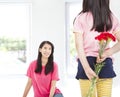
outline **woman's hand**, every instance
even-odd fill
[[[101,56],[101,59],[98,55],[96,62],[99,63],[103,62],[104,60],[110,56],[109,49],[105,51]]]
[[[89,67],[85,69],[85,72],[89,80],[93,80],[91,79],[95,77],[98,78],[98,77],[94,71]]]
[[[103,62],[106,58],[106,57],[101,56],[101,59],[98,55],[96,62],[99,63]]]

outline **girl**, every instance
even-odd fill
[[[96,89],[98,90],[95,90],[94,94],[92,97],[111,97],[112,85],[112,80],[116,75],[114,70],[113,69],[113,61],[111,56],[117,52],[120,51],[120,25],[117,18],[114,15],[111,11],[109,7],[109,0],[83,0],[83,6],[82,10],[76,18],[75,17],[73,28],[74,26],[75,41],[77,51],[78,55],[78,69],[76,77],[79,80],[81,89],[81,93],[82,97],[86,97],[86,95],[90,85],[90,80],[95,77],[98,77],[98,83],[97,82]],[[117,41],[115,45],[108,49],[106,49],[101,58],[101,60],[98,56],[98,51],[99,47],[98,45],[98,41],[94,40],[96,39],[94,38],[102,32],[108,32],[114,34],[114,35],[118,41]],[[94,66],[96,63],[97,62],[103,62],[101,61],[105,61],[105,65],[102,69],[99,75],[100,76],[97,76],[95,72],[94,71]]]
[[[61,92],[57,87],[56,89],[56,81],[60,80],[59,79],[58,72],[58,67],[56,63],[54,62],[53,61],[53,57],[54,47],[52,43],[48,41],[43,41],[40,45],[38,51],[38,56],[37,60],[32,61],[29,67],[27,72],[28,80],[23,96],[23,97],[27,97],[27,95],[32,85],[33,87],[34,93],[34,97],[63,97],[62,93]]]

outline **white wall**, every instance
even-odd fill
[[[66,2],[81,2],[83,0],[63,0]]]
[[[21,3],[22,2],[26,3],[25,2],[27,3],[33,1],[31,0],[0,0],[0,3],[9,3],[7,2],[11,3],[15,3],[20,2]]]

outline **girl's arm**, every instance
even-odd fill
[[[27,97],[27,95],[32,85],[32,81],[31,78],[28,78],[28,80],[23,94],[23,97]]]
[[[51,87],[49,97],[53,97],[55,92],[56,82],[56,80],[52,80],[51,85]]]
[[[91,69],[86,58],[86,57],[83,46],[83,38],[82,33],[80,33],[76,32],[75,35],[75,43],[77,51],[78,57],[80,60],[82,64],[84,70],[87,76],[90,80],[94,77],[97,77],[96,73]]]
[[[120,31],[119,31],[115,34],[117,41],[117,42],[113,47],[109,49],[104,52],[101,59],[99,60],[102,61],[103,61],[108,57],[118,52],[119,50],[120,52]]]

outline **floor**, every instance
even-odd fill
[[[22,95],[24,90],[25,84],[26,86],[27,79],[25,75],[3,75],[5,76],[1,76],[0,79],[0,97],[22,97]],[[68,78],[64,79],[64,82],[60,83],[59,81],[57,85],[60,90],[61,90],[64,95],[64,97],[81,97],[80,94],[79,88],[79,84],[77,80],[72,78]],[[120,87],[116,86],[115,87],[115,83],[113,89],[112,97],[119,97],[119,93]],[[33,93],[32,89],[31,89],[27,97],[33,97]]]
[[[11,75],[3,75],[5,76],[1,76],[0,79],[0,92],[1,90],[0,95],[0,97],[22,97],[23,92],[27,81],[27,79],[25,75],[13,75],[15,76]],[[67,78],[66,81],[63,83],[59,83],[59,81],[57,85],[58,87],[62,92],[64,95],[64,97],[80,97],[79,94],[80,96],[79,90],[79,86],[77,85],[77,81],[76,81],[72,79],[68,80]],[[29,91],[28,97],[33,97],[33,92],[31,87],[30,93]],[[74,82],[74,84],[70,84],[72,83]]]

